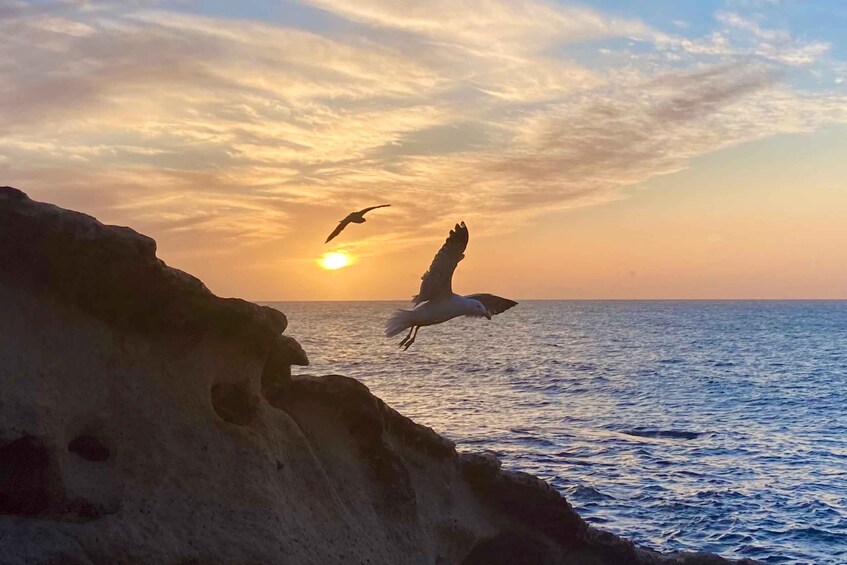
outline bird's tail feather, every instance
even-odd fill
[[[386,325],[385,332],[385,337],[392,337],[409,328],[414,325],[413,316],[413,312],[409,310],[397,309],[388,321]]]

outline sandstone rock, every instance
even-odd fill
[[[277,337],[277,344],[275,345],[274,354],[279,356],[280,362],[289,365],[308,366],[310,363],[308,357],[303,349],[296,340],[288,336],[281,335]]]
[[[494,454],[489,452],[483,453],[464,453],[459,456],[459,461],[463,474],[470,483],[478,488],[484,488],[485,485],[489,484],[497,477],[502,465],[501,461]]]

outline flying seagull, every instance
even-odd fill
[[[412,310],[397,310],[387,323],[385,333],[386,337],[393,337],[408,328],[409,332],[399,345],[407,350],[414,342],[420,327],[442,323],[459,316],[485,317],[490,320],[492,316],[503,312],[515,306],[518,302],[490,294],[481,293],[462,296],[454,293],[452,289],[452,277],[458,263],[464,258],[464,254],[469,238],[467,227],[463,222],[456,225],[435,257],[427,272],[423,275],[419,293],[411,301],[417,306]]]
[[[378,208],[389,207],[391,204],[380,205],[366,208],[357,212],[353,212],[349,214],[343,219],[329,236],[325,242],[326,243],[338,236],[341,232],[348,224],[353,223],[361,224],[365,222],[364,214],[370,211]]]

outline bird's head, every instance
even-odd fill
[[[489,320],[491,319],[491,315],[486,308],[480,301],[476,300],[470,300],[471,315],[475,316],[484,317]]]

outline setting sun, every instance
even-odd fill
[[[351,258],[347,253],[341,252],[330,252],[332,253],[327,253],[318,261],[323,268],[329,270],[335,270],[343,268],[351,264]]]

